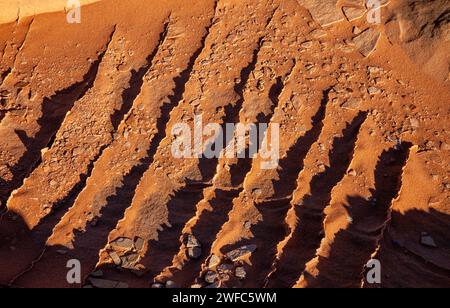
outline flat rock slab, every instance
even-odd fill
[[[432,248],[436,248],[438,247],[434,240],[429,234],[425,233],[423,233],[421,237],[421,244],[424,246]]]
[[[331,24],[337,22],[344,20],[344,17],[337,5],[338,0],[323,0],[319,1],[313,0],[300,0],[299,3],[304,7],[309,10],[314,20],[320,24],[323,27]]]
[[[130,249],[134,247],[134,241],[128,238],[119,238],[111,243],[112,246],[116,246],[117,247],[126,249]]]
[[[256,251],[257,247],[256,245],[246,245],[234,250],[233,250],[226,254],[227,258],[232,261],[234,262],[239,260],[241,258]]]
[[[108,289],[115,288],[128,288],[128,285],[125,283],[118,281],[103,279],[94,278],[90,278],[89,280],[92,285],[96,288],[104,288]]]
[[[369,28],[361,33],[353,39],[357,49],[358,49],[360,53],[366,57],[370,55],[374,50],[376,46],[380,36],[380,32],[378,29],[374,28]]]

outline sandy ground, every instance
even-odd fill
[[[450,75],[450,6],[448,1],[383,0],[379,22],[373,22],[372,11],[360,0],[263,0],[82,1],[81,23],[67,24],[66,1],[0,1],[0,213],[0,285],[15,287],[290,287],[450,287],[450,143],[449,128]],[[171,131],[181,122],[193,129],[198,116],[206,123],[279,124],[278,167],[264,170],[264,157],[178,158],[170,151],[178,136]],[[82,284],[70,284],[66,279],[68,259],[81,260]],[[381,266],[381,283],[367,281],[368,262],[374,258]],[[262,130],[261,140],[272,132]],[[233,138],[223,140],[228,146]]]

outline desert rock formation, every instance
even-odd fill
[[[0,23],[0,189],[0,285],[18,287],[346,287],[450,287],[450,124],[450,3],[445,0],[382,0],[376,12],[369,0],[168,0],[162,1],[128,0],[81,1],[82,23],[68,24],[65,1],[0,1],[2,8]],[[180,122],[194,128],[200,114],[204,123],[279,124],[279,160],[277,169],[262,169],[263,157],[177,158],[170,152],[177,137],[171,130]],[[80,259],[83,283],[71,285],[66,279],[67,260]],[[370,259],[379,260],[382,266],[382,282],[374,285],[365,279]]]

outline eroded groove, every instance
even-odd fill
[[[329,156],[330,165],[326,167],[325,171],[314,176],[311,181],[310,186],[311,192],[302,199],[300,204],[295,205],[295,213],[299,222],[297,228],[292,231],[291,238],[284,248],[281,258],[274,263],[275,271],[269,275],[266,282],[266,286],[271,287],[275,286],[280,287],[292,287],[304,269],[307,262],[314,257],[316,250],[320,245],[323,233],[323,222],[324,216],[323,211],[329,205],[333,188],[343,179],[350,164],[353,156],[357,138],[360,128],[367,116],[366,112],[360,112],[358,116],[344,129],[342,136],[334,139]]]
[[[18,49],[18,53],[17,53],[15,58],[14,59],[13,63],[17,62],[16,61],[17,55],[20,54],[20,53],[25,45],[26,42],[32,26],[35,20],[35,19],[33,16],[28,26],[26,31],[25,36]]]
[[[155,160],[140,182],[133,200],[133,204],[127,211],[124,218],[110,235],[110,244],[121,237],[140,236],[147,240],[148,246],[140,252],[141,259],[140,264],[144,265],[148,274],[154,276],[170,263],[179,246],[178,241],[181,231],[187,220],[194,216],[195,206],[203,197],[203,191],[210,183],[215,174],[215,169],[218,160],[204,157],[192,159],[184,159],[180,167],[180,159],[170,156],[171,138],[165,138],[161,143],[158,148]],[[234,45],[233,49],[241,47],[247,49],[246,58],[250,66],[242,67],[242,59],[228,58],[224,52],[224,44],[230,44],[233,36],[238,37],[246,36],[250,29],[259,33],[264,30],[261,23],[249,22],[234,25],[234,21],[224,29],[216,32],[217,25],[211,32],[213,38],[207,41],[208,47],[202,54],[202,58],[196,63],[191,81],[187,86],[187,92],[182,103],[174,112],[169,125],[174,125],[175,121],[190,122],[194,119],[187,114],[199,108],[203,110],[203,123],[213,122],[223,126],[227,119],[235,119],[239,113],[241,103],[235,85],[225,82],[224,77],[230,80],[238,80],[238,87],[247,80],[246,72],[255,60],[249,56],[256,48],[260,48],[257,38],[253,38],[250,45],[237,40],[238,46]],[[260,4],[240,4],[238,6],[246,9],[252,6],[257,6],[255,17],[267,21],[270,7]],[[151,218],[145,229],[134,229],[137,225],[135,219],[145,219],[149,214]],[[175,238],[175,242],[170,242],[161,254],[161,259],[153,261],[152,256],[159,255],[160,247],[165,246],[167,242],[166,238]],[[225,75],[218,75],[218,79],[211,77],[227,64],[229,69]],[[214,110],[208,107],[207,99],[216,99]],[[155,177],[161,179],[160,188],[152,187]],[[216,19],[215,26],[219,23],[224,11],[219,4],[220,15]],[[218,44],[216,36],[220,39],[225,39],[230,42]],[[208,62],[208,71],[198,71]],[[211,93],[209,86],[219,90],[215,93]],[[156,217],[150,213],[160,210]],[[199,90],[205,95],[199,99]],[[167,172],[172,173],[171,177],[166,177]],[[106,248],[104,252],[111,253],[110,249]],[[176,163],[176,170],[171,171]],[[209,58],[213,51],[214,57]],[[164,169],[159,172],[157,168]],[[123,228],[125,223],[128,227]],[[141,212],[139,216],[134,215]],[[111,259],[106,258],[107,262]]]
[[[339,286],[354,287],[360,287],[362,273],[366,263],[375,249],[384,224],[388,218],[392,202],[397,196],[401,186],[403,169],[408,158],[411,144],[405,143],[381,153],[375,172],[375,189],[372,196],[369,200],[358,196],[348,196],[345,208],[351,220],[347,228],[339,230],[330,246],[330,251],[327,259],[319,255],[317,267],[319,275],[313,278],[308,272],[304,272],[303,278],[308,287],[322,286],[335,287]],[[370,217],[379,225],[378,229],[366,230],[358,222]]]
[[[249,142],[246,142],[245,149],[241,149],[245,154],[245,158],[235,159],[230,160],[223,157],[219,159],[213,181],[214,187],[204,190],[204,197],[196,206],[196,214],[187,222],[182,230],[183,234],[179,240],[179,249],[172,261],[172,265],[164,269],[155,280],[166,280],[168,275],[177,285],[188,286],[192,283],[200,271],[202,265],[206,260],[207,254],[202,253],[200,257],[195,259],[190,258],[187,254],[186,240],[189,234],[198,239],[202,246],[202,251],[209,251],[217,233],[226,221],[229,212],[232,208],[233,201],[243,190],[244,177],[251,170],[252,155],[249,148]],[[258,134],[261,139],[256,141],[257,153],[265,133],[265,127],[258,127],[259,124],[268,124],[279,102],[281,93],[285,85],[294,70],[296,62],[295,58],[291,61],[286,61],[286,57],[290,57],[294,52],[289,48],[280,54],[272,55],[273,47],[262,49],[265,44],[265,40],[268,40],[276,27],[273,23],[274,19],[282,15],[283,10],[277,7],[265,27],[266,32],[259,44],[259,49],[254,53],[255,62],[241,72],[251,71],[243,84],[244,76],[241,76],[241,83],[235,87],[235,92],[239,93],[240,99],[242,101],[239,114],[236,114],[236,118],[227,120],[243,124],[250,122],[256,125]],[[255,74],[256,70],[259,71],[268,66],[274,65],[275,71],[280,75],[274,82],[271,78],[266,80],[265,74]],[[255,97],[254,91],[259,91],[258,86],[263,81],[272,84],[268,90],[260,91],[259,97]],[[255,99],[262,99],[257,108],[252,105]],[[246,110],[250,110],[254,113],[250,116]],[[280,44],[278,36],[275,44]],[[248,115],[253,119],[248,119]],[[228,144],[228,139],[224,144]],[[235,131],[230,133],[234,135]]]
[[[46,198],[49,201],[41,201],[40,204],[34,201],[28,206],[40,207],[39,215],[30,216],[23,207],[19,210],[27,215],[31,225],[34,226],[42,221],[55,207],[64,203],[74,194],[76,195],[81,191],[80,188],[84,187],[86,179],[90,176],[94,164],[113,140],[113,135],[114,128],[111,122],[110,114],[114,114],[116,110],[120,108],[123,102],[120,98],[121,93],[113,94],[104,106],[85,104],[80,101],[77,105],[77,109],[72,111],[69,117],[64,120],[64,132],[60,129],[58,141],[58,145],[53,147],[48,152],[43,163],[36,170],[27,181],[28,186],[33,188],[32,193],[40,193],[37,191],[50,190],[47,186],[41,187],[36,185],[36,180],[41,177],[54,184],[58,183],[55,174],[46,172],[45,169],[49,169],[51,157],[58,160],[58,164],[56,167],[67,169],[73,168],[73,162],[78,166],[72,175],[64,178],[64,185],[59,185],[57,192],[47,193]],[[79,144],[75,140],[76,135],[71,127],[81,119],[76,117],[78,114],[81,118],[100,113],[104,114],[96,118],[96,125],[89,126],[87,123],[83,123],[83,128],[85,133],[92,136],[89,140],[85,141],[83,151],[87,152],[89,157],[83,160],[81,156],[82,152]],[[117,67],[116,59],[113,58],[112,54],[108,54],[108,58],[101,67],[103,73],[110,67]],[[98,92],[107,91],[107,87],[100,84],[82,98],[83,102]],[[20,202],[21,197],[10,200],[7,206],[13,208]],[[126,89],[132,87],[130,81],[133,74],[127,74],[128,80]],[[155,44],[151,48],[152,52],[157,45],[158,41],[156,40]],[[117,82],[125,84],[126,81],[118,79]],[[73,160],[72,164],[63,164],[69,160]],[[135,65],[139,65],[139,60],[135,59]],[[124,115],[120,113],[119,118],[123,118]],[[104,73],[100,77],[104,79]],[[108,46],[107,51],[112,47]],[[75,126],[80,130],[80,126]]]
[[[296,186],[296,182],[298,175],[303,168],[303,162],[309,150],[319,137],[324,126],[324,122],[328,101],[328,95],[329,91],[328,89],[323,92],[323,96],[316,114],[311,118],[312,128],[296,141],[288,151],[286,157],[279,161],[278,176],[279,180],[274,181],[273,185],[274,191],[274,197],[270,199],[255,202],[255,206],[262,217],[260,221],[250,227],[250,232],[262,245],[257,251],[252,254],[250,261],[252,265],[248,271],[249,279],[254,281],[255,285],[264,285],[263,281],[270,270],[270,266],[275,256],[277,243],[281,241],[286,234],[285,227],[280,223],[286,216]],[[235,244],[222,246],[221,251],[230,251],[244,245],[253,244],[252,239],[242,240]]]
[[[166,136],[167,126],[171,112],[179,103],[182,99],[188,79],[192,72],[194,64],[204,48],[205,42],[209,34],[210,28],[212,25],[212,19],[206,29],[205,35],[201,39],[200,47],[196,50],[189,60],[185,69],[179,76],[174,78],[174,84],[173,95],[168,96],[169,102],[164,102],[161,108],[161,115],[157,120],[156,128],[157,133],[152,138],[151,144],[145,157],[140,160],[139,164],[134,166],[126,176],[122,180],[122,186],[116,189],[115,194],[107,198],[106,204],[100,212],[99,219],[94,225],[88,225],[85,231],[81,232],[76,232],[73,244],[76,250],[79,247],[89,247],[92,251],[92,256],[95,261],[90,263],[92,270],[97,260],[98,256],[98,252],[106,243],[107,236],[116,225],[120,218],[122,218],[125,210],[131,203],[136,188],[144,173],[152,163],[159,144]],[[170,32],[166,31],[165,35]],[[96,224],[100,224],[100,227]]]
[[[217,233],[222,225],[226,222],[228,213],[232,208],[232,201],[239,196],[242,189],[234,189],[230,190],[214,189],[214,197],[210,200],[203,199],[199,202],[208,202],[212,209],[212,212],[203,211],[201,215],[198,217],[198,221],[191,230],[192,235],[202,242],[202,250],[209,251]],[[182,270],[178,271],[171,269],[171,271],[174,271],[172,279],[182,285],[187,286],[193,282],[198,274],[201,270],[201,265],[206,261],[207,255],[203,254],[199,259],[186,262]],[[184,245],[186,241],[186,236],[181,236],[181,247],[178,254],[183,253]]]
[[[329,100],[328,96],[331,89],[327,89],[323,91],[323,95],[318,112],[312,117],[313,128],[309,131],[293,145],[289,151],[288,151],[286,159],[280,160],[279,167],[279,179],[273,183],[275,194],[278,198],[286,198],[290,201],[297,185],[296,181],[300,172],[303,168],[304,160],[310,148],[318,139],[323,129],[327,106]],[[261,206],[265,206],[262,203]]]
[[[294,58],[294,63],[290,71],[285,78],[284,83],[282,77],[277,77],[276,82],[270,89],[269,93],[269,97],[272,103],[270,107],[270,111],[266,114],[263,112],[259,113],[256,118],[257,120],[255,124],[264,124],[271,123],[276,108],[278,108],[280,101],[280,97],[285,87],[286,83],[290,78],[294,72],[296,67],[296,61]],[[245,154],[246,152],[245,158],[240,159],[234,164],[230,166],[231,182],[233,187],[237,187],[241,186],[244,182],[245,178],[251,170],[252,164],[252,159],[248,144],[246,145]],[[261,147],[266,131],[258,129],[258,134],[259,138],[257,148],[257,153]],[[244,187],[240,191],[241,193]]]
[[[215,184],[212,192],[213,198],[204,198],[196,205],[197,211],[207,203],[212,210],[202,210],[197,218],[195,215],[192,219],[197,219],[196,223],[191,227],[191,232],[202,244],[202,250],[209,251],[215,238],[216,234],[220,231],[220,227],[226,222],[229,211],[232,209],[233,200],[238,197],[243,190],[243,182],[246,174],[250,172],[252,159],[247,154],[245,159],[238,159],[236,163],[229,166],[232,184],[232,188],[226,189],[221,188]],[[182,270],[178,270],[174,268],[169,268],[173,276],[171,279],[180,283],[180,285],[189,285],[196,277],[201,269],[201,265],[206,261],[207,255],[203,254],[199,259],[186,261]],[[282,77],[278,77],[275,84],[271,88],[269,92],[269,97],[272,103],[269,114],[259,113],[256,117],[258,120],[256,124],[269,122],[275,110],[278,106],[279,98],[285,85]],[[186,233],[181,237],[180,248],[177,256],[182,255],[185,248],[185,244]],[[285,78],[286,82],[295,69],[295,63]],[[246,102],[244,91],[242,92],[244,103]],[[235,176],[236,173],[245,175],[240,177]],[[247,152],[249,149],[247,144],[245,151]],[[260,136],[266,132],[260,132]],[[204,192],[205,195],[210,192]],[[187,223],[183,229],[186,229]]]
[[[65,212],[63,208],[57,208],[54,212],[49,215],[46,220],[34,228],[32,233],[30,234],[26,231],[27,227],[23,221],[22,223],[20,216],[11,211],[6,212],[4,217],[0,218],[0,225],[16,231],[14,235],[21,233],[20,243],[15,251],[5,253],[6,248],[4,243],[0,243],[0,256],[3,258],[11,258],[11,254],[16,254],[17,251],[33,249],[37,252],[29,258],[25,253],[21,262],[21,268],[18,267],[14,274],[9,281],[5,281],[8,285],[8,287],[15,287],[17,280],[32,270],[44,255],[47,249],[45,245],[48,238],[51,234],[54,227],[61,219]],[[14,237],[10,237],[13,232],[9,229],[6,233],[7,238],[4,239],[7,241],[14,241]],[[72,200],[68,202],[74,202]]]
[[[246,158],[234,160],[231,162],[226,159],[220,159],[217,168],[217,172],[214,178],[214,188],[204,190],[204,198],[196,205],[197,213],[184,225],[183,234],[180,238],[180,247],[171,267],[167,267],[155,280],[165,280],[167,275],[179,285],[188,286],[192,283],[206,260],[207,254],[202,253],[199,258],[193,259],[186,255],[187,249],[185,245],[188,234],[192,234],[202,245],[202,251],[209,251],[217,233],[226,221],[229,212],[232,208],[233,201],[243,190],[243,182],[246,174],[250,172],[252,160],[249,149],[248,142],[245,149]],[[256,125],[269,122],[279,104],[280,96],[285,84],[290,78],[295,68],[296,61],[294,57],[292,65],[280,65],[277,69],[281,75],[275,81],[268,91],[264,91],[264,99],[267,94],[268,103],[262,102],[256,110],[250,105],[254,98],[251,93],[256,90],[262,80],[254,76],[257,63],[259,70],[271,62],[277,67],[277,57],[287,56],[291,53],[289,49],[275,57],[271,57],[271,52],[258,50],[254,55],[256,62],[250,65],[253,79],[250,85],[248,78],[244,85],[237,85],[234,90],[240,94],[242,103],[239,120],[236,114],[235,122],[245,123],[249,121],[244,114],[244,109],[249,109],[255,112],[259,112],[256,116]],[[283,11],[276,8],[266,26],[267,31],[275,18],[276,11],[280,17]],[[260,139],[266,134],[260,127],[259,132]],[[230,183],[221,183],[222,179],[230,178]],[[264,38],[260,41],[259,46],[264,45]],[[269,33],[265,33],[265,38],[270,38]],[[284,63],[289,62],[285,58],[280,62]],[[263,140],[258,140],[257,149]],[[267,63],[266,58],[271,58]],[[228,169],[222,166],[227,165]]]
[[[169,96],[169,103],[164,103],[161,109],[161,115],[157,121],[157,131],[152,140],[150,148],[148,149],[146,157],[142,159],[137,166],[135,166],[123,180],[123,186],[119,189],[116,190],[116,194],[108,198],[107,204],[104,208],[109,209],[112,205],[123,204],[125,207],[131,204],[134,192],[140,180],[145,172],[152,163],[158,147],[162,140],[166,137],[167,127],[172,110],[177,106],[182,99],[188,79],[192,72],[195,63],[205,46],[206,39],[209,35],[210,29],[212,25],[212,20],[206,29],[206,33],[201,40],[201,46],[195,52],[190,59],[186,69],[177,77],[174,80],[175,87],[173,91],[173,95]]]
[[[204,46],[204,41],[208,34],[211,21],[204,18],[205,22],[197,25],[199,31],[193,31],[192,35],[175,40],[171,40],[168,36],[175,33],[177,28],[184,27],[183,22],[188,21],[188,17],[182,16],[182,21],[170,22],[164,33],[168,40],[161,38],[160,43],[152,60],[151,70],[145,74],[142,92],[138,94],[132,108],[120,125],[119,130],[112,144],[95,163],[93,170],[86,185],[73,204],[70,209],[55,228],[47,243],[47,248],[45,254],[34,267],[33,271],[17,280],[20,285],[32,285],[34,281],[39,281],[52,266],[49,260],[61,260],[58,251],[72,247],[68,253],[71,257],[83,260],[83,276],[89,275],[98,260],[98,250],[104,246],[108,234],[116,225],[126,207],[130,204],[134,189],[131,185],[137,185],[142,174],[152,160],[155,148],[166,131],[166,126],[170,112],[179,102],[184,91],[185,84],[193,68],[193,64]],[[132,166],[121,158],[128,159],[126,142],[134,141],[132,129],[144,130],[149,133],[140,133],[139,137],[149,139],[148,151],[138,154],[142,158]],[[179,50],[186,44],[192,45],[183,49],[184,54],[175,54],[171,62],[165,62],[168,53],[172,54],[172,49]],[[122,176],[117,175],[117,166],[110,170],[110,160],[116,161],[126,173]],[[172,70],[177,63],[186,69],[182,72],[178,73]],[[104,188],[97,188],[98,182],[104,181],[104,177],[109,177]],[[158,115],[156,120],[149,121],[155,114],[156,109],[160,109],[161,116]],[[139,125],[141,119],[149,122],[146,126]],[[171,71],[163,76],[158,76],[160,71]],[[161,88],[161,85],[169,85],[174,88]],[[61,285],[66,285],[61,274]],[[156,132],[147,129],[156,126]],[[155,90],[161,91],[154,98]],[[193,45],[192,40],[200,42]],[[193,50],[199,44],[200,48]],[[73,219],[78,219],[74,224]]]
[[[123,185],[117,189],[114,195],[107,198],[107,202],[101,214],[102,221],[104,217],[113,217],[113,221],[107,225],[115,227],[119,219],[123,217],[123,211],[131,204],[134,192],[140,180],[145,172],[152,163],[159,144],[166,137],[167,127],[172,110],[177,106],[182,99],[185,90],[186,84],[193,69],[196,60],[203,50],[206,39],[209,34],[210,28],[212,25],[212,20],[206,29],[206,33],[201,40],[201,47],[196,50],[189,61],[186,69],[177,77],[174,80],[175,87],[173,91],[173,95],[169,97],[169,103],[164,103],[161,109],[161,115],[157,120],[157,132],[152,139],[150,148],[148,149],[146,157],[140,160],[139,164],[133,167],[129,173],[122,179]],[[106,243],[103,241],[101,246],[96,247],[97,253]],[[103,234],[105,239],[111,230],[108,230],[108,233]],[[90,235],[89,228],[85,233]]]
[[[65,89],[58,91],[52,96],[48,98],[44,98],[42,106],[42,117],[36,121],[41,128],[34,137],[28,137],[26,132],[21,130],[16,130],[16,133],[26,148],[25,152],[15,165],[10,167],[10,171],[14,177],[10,180],[6,181],[0,178],[0,203],[5,204],[13,190],[18,188],[22,183],[23,179],[28,178],[33,171],[39,166],[42,160],[41,153],[42,149],[49,149],[52,145],[58,131],[63,123],[67,114],[72,108],[77,100],[81,98],[92,88],[98,73],[99,66],[106,52],[115,32],[115,26],[105,45],[105,49],[100,52],[97,60],[92,63],[87,73],[83,76],[83,80],[72,85]]]
[[[152,248],[146,257],[154,270],[153,275],[157,275],[166,267],[171,265],[173,258],[177,253],[179,249],[179,243],[178,239],[182,237],[182,231],[188,220],[195,216],[196,210],[196,206],[204,197],[204,189],[211,186],[210,183],[214,177],[218,162],[218,158],[210,158],[202,157],[199,162],[199,168],[202,174],[202,184],[187,182],[185,188],[175,194],[168,204],[169,214],[169,220],[171,227],[158,234],[158,241],[148,243]],[[239,121],[239,113],[242,108],[244,100],[244,89],[249,79],[251,73],[254,69],[256,65],[261,45],[262,38],[260,38],[257,47],[254,51],[252,60],[247,67],[243,68],[240,74],[242,81],[235,86],[235,90],[239,96],[239,100],[234,104],[230,104],[225,107],[225,119],[223,127],[224,132],[226,123],[235,123]],[[231,137],[223,143],[226,145],[231,141]]]
[[[40,220],[32,230],[34,234],[39,234],[38,240],[34,244],[40,245],[38,246],[45,245],[38,257],[31,261],[31,263],[29,267],[14,277],[8,284],[13,287],[14,284],[28,273],[36,274],[33,271],[35,267],[45,256],[48,248],[43,240],[47,241],[47,239],[51,236],[53,228],[59,223],[67,209],[72,207],[78,195],[85,185],[87,180],[90,176],[95,162],[101,155],[105,148],[104,146],[96,158],[89,164],[87,173],[80,175],[80,181],[67,193],[66,197],[56,202],[51,212]],[[57,247],[56,251],[67,251],[67,247]],[[38,280],[31,279],[31,283],[36,283]],[[61,256],[65,253],[56,252]],[[50,262],[53,264],[54,260]]]
[[[65,208],[72,205],[76,197],[84,186],[87,178],[90,177],[94,164],[102,154],[107,147],[110,136],[97,135],[97,139],[89,140],[92,146],[83,150],[92,150],[88,162],[83,161],[78,163],[87,164],[80,166],[79,174],[75,174],[76,178],[73,175],[69,177],[65,176],[71,172],[67,173],[63,176],[65,186],[63,195],[58,196],[56,191],[45,194],[39,191],[49,189],[41,185],[42,181],[41,177],[52,183],[57,183],[56,180],[61,180],[57,176],[46,171],[50,159],[48,154],[44,157],[47,164],[42,163],[33,173],[21,189],[27,189],[27,194],[34,194],[39,193],[44,196],[43,200],[30,198],[33,202],[28,202],[26,206],[18,206],[24,197],[21,193],[15,194],[8,200],[8,207],[11,212],[18,212],[24,219],[30,229],[36,229],[36,226],[46,223],[46,217],[52,216],[52,212],[59,212],[58,208]],[[65,133],[60,130],[55,146],[47,153],[57,157],[58,161],[58,166],[62,166],[67,159],[73,160],[79,153],[75,153],[76,148],[79,144],[73,144],[70,151],[61,149],[63,144],[67,144],[66,140],[62,140],[72,128],[73,122],[78,123],[74,116],[77,113],[91,113],[96,111],[97,105],[90,106],[83,104],[79,101],[77,105],[78,109],[64,120]],[[112,37],[107,49],[108,59],[105,58],[100,65],[99,69],[102,74],[99,73],[99,79],[105,79],[104,75],[105,70],[113,66],[116,62],[108,52],[111,48],[110,44],[114,41]],[[101,86],[96,87],[97,81],[96,79],[94,87],[81,100],[86,100],[96,93],[107,90]],[[120,102],[112,101],[108,107],[112,114],[116,108],[111,104],[119,104]],[[37,256],[29,254],[27,258],[23,258],[22,263],[27,264],[31,262],[28,257],[34,258]],[[104,122],[109,120],[105,117],[98,119]],[[157,39],[155,38],[155,43],[153,49],[157,44]],[[108,140],[98,140],[105,137]],[[34,183],[31,181],[40,181],[40,183]],[[33,211],[33,217],[28,211]],[[126,80],[119,80],[119,82],[126,82]],[[98,127],[98,130],[102,131],[102,127]],[[50,228],[55,227],[53,223]],[[70,183],[66,180],[70,178]],[[65,168],[71,168],[70,165]]]
[[[111,122],[115,130],[116,130],[126,114],[128,113],[132,106],[136,98],[142,90],[142,86],[144,82],[144,77],[150,68],[152,63],[160,48],[163,45],[168,33],[168,29],[170,22],[170,15],[167,22],[164,25],[164,30],[160,33],[160,37],[158,43],[156,47],[153,51],[146,59],[146,63],[140,68],[136,71],[132,70],[128,88],[123,91],[122,96],[122,104],[120,109],[115,111],[115,113],[111,115]]]
[[[76,199],[76,198],[85,186],[88,178],[91,177],[95,164],[108,147],[110,143],[105,143],[99,148],[97,153],[90,161],[85,173],[80,174],[79,182],[72,186],[71,190],[67,192],[63,198],[55,202],[52,206],[52,211],[56,210],[64,204],[64,208],[72,208]],[[139,94],[139,89],[135,89],[137,85],[142,85],[142,82],[138,82],[137,78],[143,79],[143,75],[149,70],[150,66],[148,63],[136,72],[132,72],[130,79],[129,86],[122,94],[122,98],[133,99]],[[158,49],[163,42],[167,32],[167,23],[163,26],[163,30],[161,33],[159,42],[156,45],[154,51],[146,60],[151,62]],[[110,121],[121,121],[125,114],[115,112]],[[48,218],[49,214],[43,216],[37,224],[38,226],[44,223],[47,218]],[[127,109],[121,108],[120,112],[127,112]],[[128,109],[132,108],[126,102],[122,102],[126,104]],[[110,50],[109,42],[106,50]],[[41,263],[46,261],[46,258],[43,262],[40,257],[39,260]],[[115,131],[117,128],[112,125]],[[111,35],[111,43],[113,35]],[[52,224],[53,228],[56,224]],[[17,279],[24,275],[20,275]]]
[[[34,22],[34,18],[33,16],[27,28],[24,38],[20,44],[17,49],[17,52],[14,54],[12,64],[13,62],[13,66],[16,66],[15,65],[17,58],[25,45],[26,42],[31,29],[31,27]],[[2,75],[2,83],[0,86],[1,87],[3,83],[10,75],[14,69],[14,67],[11,67],[3,74]]]

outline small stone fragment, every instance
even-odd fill
[[[357,27],[356,25],[354,28],[353,26],[353,34],[357,35],[361,33],[362,32],[361,28]]]
[[[312,47],[313,46],[313,42],[311,41],[306,41],[302,43],[301,46],[302,47],[306,49],[308,49]]]
[[[350,171],[349,169],[348,175],[353,176],[351,177],[356,177],[357,176],[357,172],[355,170],[351,169]]]
[[[381,93],[381,90],[379,88],[373,87],[369,87],[368,89],[368,93],[371,95],[376,95]]]
[[[218,273],[212,271],[208,271],[205,275],[204,279],[207,283],[211,284],[218,280],[219,276]]]
[[[221,259],[217,256],[213,254],[210,258],[208,264],[208,268],[210,268],[210,269],[220,264],[221,263]]]
[[[244,267],[237,267],[235,271],[235,276],[240,279],[243,280],[246,278],[247,274]]]
[[[344,102],[341,106],[342,107],[348,109],[359,109],[361,102],[362,104],[362,100],[361,98],[353,97],[354,98],[350,98]]]
[[[420,127],[420,123],[419,120],[418,120],[415,118],[411,118],[410,121],[411,126],[414,128],[418,128]]]
[[[137,251],[141,251],[143,249],[144,245],[144,240],[142,238],[136,237],[135,241],[134,242],[134,246]]]
[[[421,244],[424,246],[432,248],[436,248],[438,247],[435,242],[433,238],[427,233],[426,232],[422,232],[421,239]]]
[[[222,272],[228,272],[233,270],[234,268],[235,267],[231,264],[222,264],[217,267],[217,271]]]
[[[252,226],[252,225],[251,221],[246,221],[244,224],[244,228],[248,230],[250,230]]]
[[[201,247],[201,246],[200,242],[196,239],[196,237],[192,235],[188,235],[187,240],[186,247],[190,248],[197,247]]]
[[[377,43],[380,36],[380,32],[378,30],[371,28],[369,28],[362,32],[353,39],[354,42],[357,48],[363,56],[368,57],[372,52],[375,48]]]
[[[118,254],[114,251],[113,251],[109,253],[109,255],[114,263],[115,265],[120,266],[122,262],[121,259]]]
[[[192,259],[197,259],[201,257],[202,253],[202,251],[200,247],[191,247],[189,248],[188,249],[188,253],[187,253],[189,258]]]
[[[226,255],[228,259],[234,262],[237,261],[244,256],[253,253],[255,250],[256,252],[257,246],[255,245],[246,245],[239,248],[232,251],[231,251]]]
[[[369,73],[372,74],[377,74],[381,72],[383,70],[379,67],[369,66],[368,69]]]
[[[339,0],[323,0],[319,1],[313,0],[303,0],[299,3],[307,9],[308,9],[315,21],[323,27],[327,26],[333,23],[344,20],[344,17],[337,5]]]
[[[165,287],[170,289],[170,288],[174,289],[172,288],[177,288],[176,284],[175,283],[175,282],[169,280],[169,281],[166,282]]]
[[[344,14],[349,21],[352,21],[360,18],[364,15],[366,11],[364,8],[356,7],[343,7],[343,10]]]
[[[108,289],[115,288],[118,286],[119,282],[117,281],[103,279],[93,278],[89,278],[89,280],[94,287],[97,288],[104,288]]]
[[[119,238],[111,243],[112,246],[120,247],[121,248],[130,249],[134,247],[134,243],[131,239],[127,238]]]

